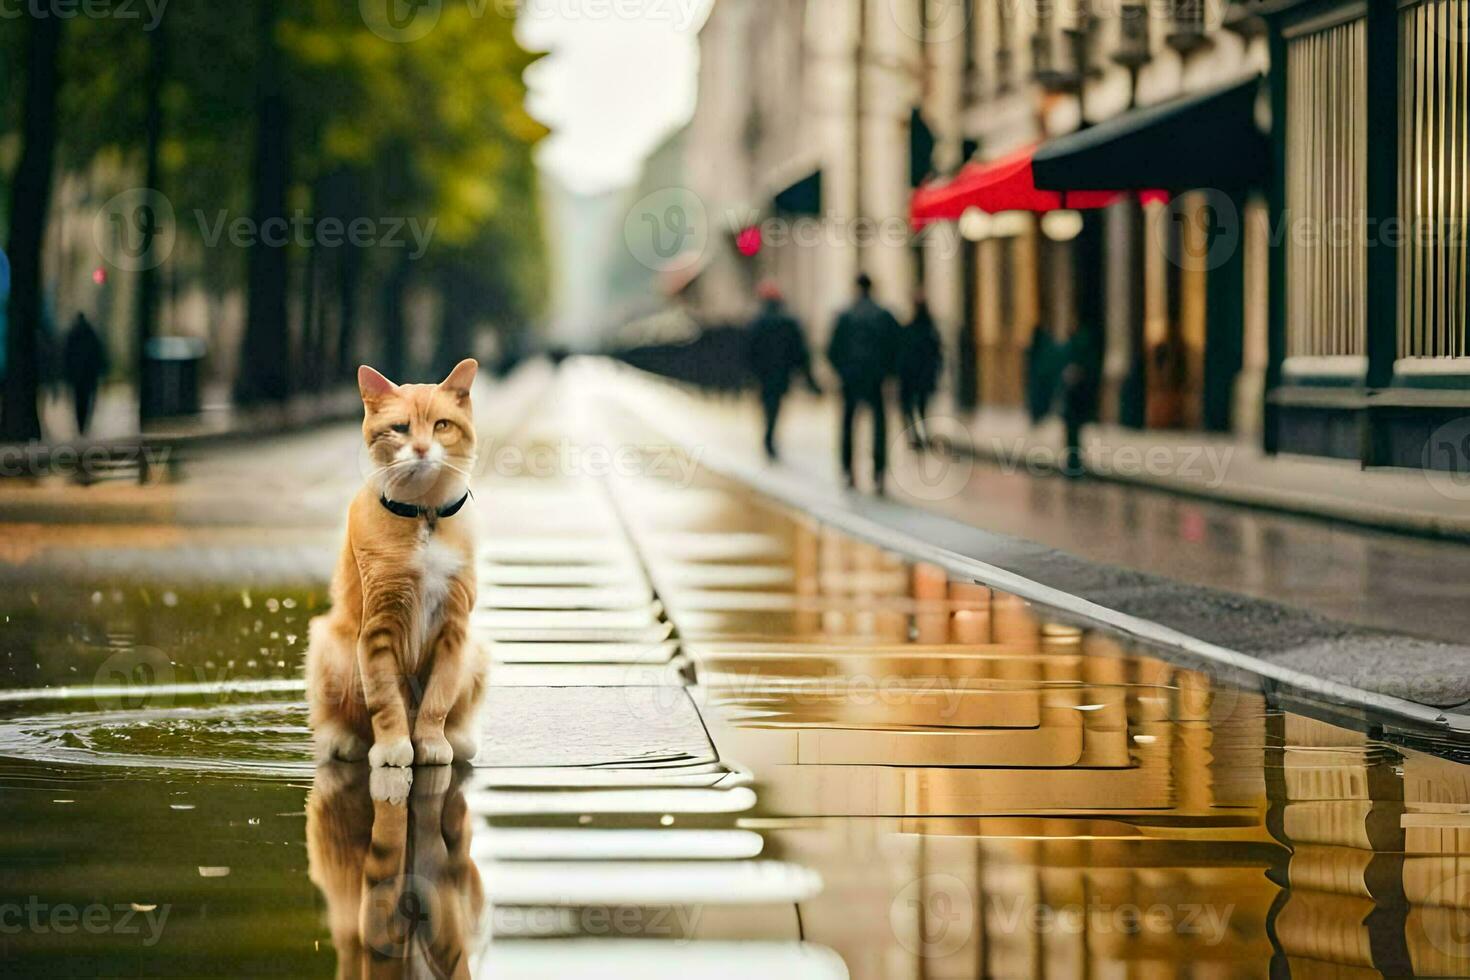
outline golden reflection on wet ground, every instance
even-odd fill
[[[0,769],[9,842],[0,847],[0,894],[70,895],[74,903],[122,894],[104,882],[139,877],[132,901],[167,903],[177,917],[156,948],[106,946],[86,971],[159,975],[312,975],[339,974],[639,977],[1357,977],[1470,975],[1470,767],[1382,739],[1374,724],[1231,680],[835,532],[711,477],[683,486],[647,453],[631,473],[494,478],[479,493],[486,523],[475,631],[494,644],[493,746],[472,769],[399,775],[327,766],[305,792],[299,696],[292,690],[213,706],[144,685],[142,697],[47,714],[21,698],[0,717],[0,757],[24,757],[28,739],[75,753],[75,768],[7,760]],[[269,615],[224,589],[126,611],[129,629],[154,628],[173,677],[199,657],[247,659],[252,648],[297,665],[299,616],[319,599],[276,591]],[[32,931],[0,942],[28,976],[58,971],[64,938]],[[151,771],[126,759],[169,745],[188,728],[193,753],[216,764]],[[252,731],[294,783],[241,772]],[[552,445],[578,424],[551,413],[521,435],[522,446]],[[28,657],[44,662],[48,608],[37,600],[24,623]],[[102,637],[121,613],[84,615],[91,598],[55,606]],[[6,686],[71,683],[54,668],[25,668]],[[220,936],[232,930],[276,936],[259,956]],[[127,849],[74,842],[104,822]]]
[[[1115,636],[1058,621],[1019,599],[877,549],[765,504],[741,488],[708,480],[683,488],[653,477],[621,477],[607,481],[657,601],[604,602],[605,576],[589,574],[575,608],[654,610],[671,626],[668,643],[622,642],[612,660],[625,663],[678,650],[719,757],[752,773],[755,804],[730,824],[709,813],[672,822],[759,832],[765,858],[817,873],[821,890],[747,908],[736,901],[710,910],[681,903],[684,927],[635,931],[688,940],[692,965],[701,946],[725,939],[816,944],[836,952],[854,977],[1198,976],[1460,976],[1470,973],[1470,781],[1463,765],[1369,739],[1366,730],[1283,710],[1262,693],[1174,663]],[[633,814],[598,814],[596,825],[651,827]],[[562,923],[581,936],[605,935],[573,915]],[[536,657],[528,641],[512,657]],[[585,647],[568,660],[598,656]]]
[[[840,953],[854,977],[1096,976],[1465,976],[1470,965],[1470,768],[1378,741],[1359,731],[1275,707],[1261,694],[1168,661],[1106,634],[1051,620],[1042,610],[755,503],[736,487],[712,487],[680,497],[627,485],[617,492],[696,673],[713,739],[721,754],[753,769],[768,852],[810,865],[824,877],[823,893],[801,904],[803,936]],[[749,546],[738,560],[701,544],[723,528],[738,531]]]

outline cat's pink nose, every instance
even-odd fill
[[[414,450],[420,458],[425,458],[429,454],[430,448],[427,444],[419,444],[414,446]]]

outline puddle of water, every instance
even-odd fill
[[[804,938],[839,952],[852,976],[1465,976],[1470,965],[1470,768],[1384,739],[1385,726],[1319,705],[1273,697],[1209,670],[1178,666],[1122,638],[1056,621],[1044,610],[806,523],[746,505],[740,492],[712,493],[668,515],[661,495],[637,489],[622,495],[659,592],[697,669],[699,699],[721,755],[740,759],[756,773],[757,815],[742,824],[763,831],[767,854],[804,862],[823,876],[824,891],[801,905]],[[717,553],[692,560],[690,545],[719,526],[767,541],[738,564]]]
[[[104,690],[89,698],[104,707],[145,707],[183,686],[216,687],[223,684],[244,687],[268,681],[296,680],[300,675],[306,644],[306,622],[326,607],[326,589],[299,585],[215,587],[106,579],[87,581],[36,581],[28,587],[0,590],[0,690],[10,695],[0,702],[0,713],[10,713],[22,698],[13,692],[96,687]]]
[[[23,977],[331,976],[335,964],[328,931],[322,926],[318,894],[305,874],[304,805],[310,777],[259,780],[201,776],[167,777],[147,770],[0,761],[4,830],[0,840],[0,975]]]
[[[0,635],[0,964],[17,975],[257,976],[466,975],[630,977],[1469,976],[1470,964],[1470,768],[1407,745],[1379,723],[1280,696],[1077,625],[1016,599],[839,535],[712,480],[684,489],[650,476],[502,481],[494,488],[496,541],[482,556],[481,634],[497,640],[491,747],[477,768],[378,774],[356,765],[311,769],[298,680],[304,622],[324,601],[312,588],[172,590],[124,585],[48,587],[8,595]]]

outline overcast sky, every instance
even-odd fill
[[[541,146],[539,164],[577,193],[597,193],[636,181],[643,160],[672,128],[688,120],[694,108],[698,70],[697,34],[711,0],[523,0],[518,23],[518,37],[525,48],[552,52],[527,73],[530,112],[554,131]]]

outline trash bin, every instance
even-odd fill
[[[206,343],[199,338],[170,336],[153,338],[147,342],[145,363],[146,381],[145,387],[146,401],[144,412],[147,417],[154,418],[198,414],[201,410],[200,387],[200,372],[206,349]]]

